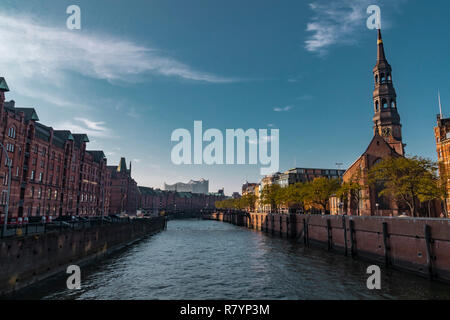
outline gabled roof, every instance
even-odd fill
[[[154,189],[149,187],[138,186],[138,188],[141,194],[154,194],[156,193]]]
[[[103,151],[95,151],[87,150],[87,152],[93,156],[94,163],[95,162],[99,163],[104,160],[103,159],[107,158],[106,157]]]
[[[15,102],[16,101],[12,100],[4,103],[4,106],[6,110],[13,112],[18,115],[22,112],[24,113],[24,118],[27,123],[31,120],[35,121],[39,121],[38,115],[37,114],[34,108],[16,108],[15,106]]]
[[[35,137],[45,141],[50,141],[51,132],[52,128],[50,127],[48,127],[38,122],[36,122],[35,125],[35,129],[36,129],[35,133]]]
[[[72,134],[73,137],[77,146],[81,146],[83,144],[81,143],[85,143],[89,142],[89,140],[87,134]]]
[[[390,146],[383,137],[382,137],[376,132],[368,146],[361,156],[356,159],[348,168],[344,173],[344,175],[351,169],[361,158],[367,154],[370,148],[374,143],[378,142],[382,143],[385,147],[389,148],[392,156],[396,157],[394,156],[402,157],[402,155],[398,154],[395,149]]]
[[[57,136],[65,141],[69,140],[70,141],[74,141],[74,138],[69,130],[55,130],[54,133],[55,136]]]
[[[8,92],[9,90],[8,86],[4,77],[0,77],[0,91],[4,92]]]
[[[34,108],[14,108],[19,112],[24,112],[25,116],[25,121],[27,121],[27,122],[31,120],[35,121],[39,121],[39,119],[37,114]]]

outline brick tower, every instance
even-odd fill
[[[397,109],[396,92],[393,85],[392,76],[392,69],[386,58],[384,48],[383,42],[380,29],[378,31],[378,39],[377,44],[378,48],[377,55],[377,63],[373,70],[375,83],[375,88],[373,93],[373,97],[375,114],[373,119],[374,123],[374,135],[378,132],[391,147],[399,154],[403,156],[404,154],[404,145],[402,141],[402,126],[400,122],[400,117]]]

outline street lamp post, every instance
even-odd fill
[[[2,143],[0,141],[0,145],[2,149],[5,154],[7,160],[8,170],[9,170],[8,175],[8,188],[6,201],[5,208],[5,220],[3,230],[3,235],[6,235],[7,229],[8,218],[9,204],[10,193],[11,185],[11,162],[7,151]]]
[[[379,203],[376,203],[377,216],[379,216]]]

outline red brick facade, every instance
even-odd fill
[[[86,151],[86,145],[89,141],[86,134],[73,134],[69,131],[55,130],[40,123],[36,111],[32,108],[16,108],[14,100],[6,103],[4,93],[8,90],[2,90],[0,98],[0,138],[8,153],[11,164],[11,188],[9,212],[9,218],[26,217],[77,215],[83,216],[94,215],[99,215],[103,212],[109,212],[103,197],[107,177],[106,166],[106,159],[102,151]],[[7,193],[8,171],[7,161],[4,151],[0,155],[0,173],[2,185],[2,195],[0,211],[3,220]]]
[[[121,214],[125,213],[131,215],[135,215],[137,211],[139,203],[139,190],[136,182],[131,176],[131,162],[130,165],[130,169],[127,169],[125,158],[122,158],[118,166],[108,166],[107,168],[110,178],[108,186],[110,197],[109,209],[111,214]]]
[[[139,187],[140,195],[140,202],[139,207],[142,209],[143,213],[157,214],[163,211],[178,212],[194,211],[196,210],[211,209],[215,208],[215,202],[225,199],[224,193],[217,193],[201,194],[186,192],[165,191],[146,187]]]
[[[103,151],[87,151],[88,136],[84,134],[76,134],[66,130],[55,130],[40,123],[35,108],[17,108],[14,101],[5,102],[5,92],[9,91],[5,79],[0,77],[0,142],[4,145],[11,163],[11,188],[8,214],[8,218],[50,216],[54,218],[61,216],[95,216],[125,213],[129,215],[136,215],[138,209],[155,212],[193,209],[214,208],[216,200],[223,200],[223,194],[197,194],[161,191],[142,187],[142,195],[136,182],[131,175],[131,162],[128,170],[124,157],[117,166],[108,166]],[[5,151],[0,153],[0,219],[4,220],[8,186],[9,170]]]

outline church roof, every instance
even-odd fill
[[[348,168],[344,173],[344,175],[354,167],[359,161],[362,158],[366,155],[372,155],[376,156],[376,155],[369,152],[372,146],[373,145],[378,142],[382,144],[383,146],[388,148],[392,157],[403,157],[403,156],[397,153],[396,150],[389,145],[384,138],[379,135],[378,131],[377,130],[374,136],[366,149],[362,154],[362,155],[355,160]]]

